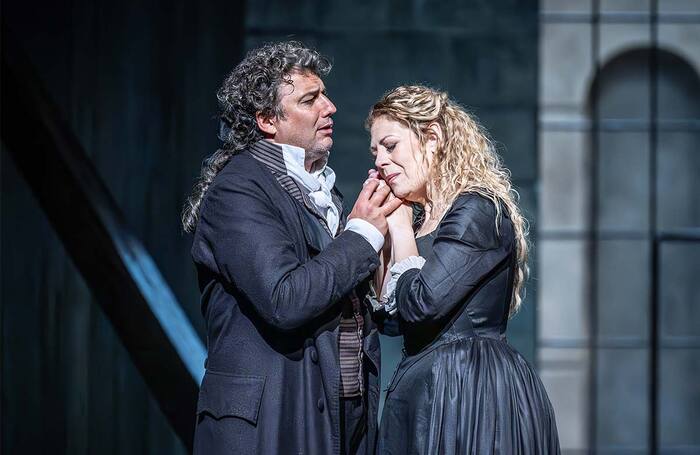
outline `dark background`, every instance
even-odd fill
[[[495,137],[523,200],[521,204],[535,231],[537,163],[536,144],[537,77],[537,2],[512,0],[448,1],[298,1],[121,2],[89,1],[27,3],[15,0],[2,2],[2,15],[35,66],[51,96],[87,151],[136,235],[144,243],[197,331],[205,338],[194,271],[189,254],[190,237],[180,232],[180,209],[197,176],[202,159],[217,148],[215,91],[228,71],[241,59],[244,51],[262,43],[294,37],[330,56],[335,67],[325,82],[337,107],[335,141],[330,163],[339,176],[338,184],[350,208],[371,162],[363,121],[369,108],[386,90],[403,83],[425,83],[445,90],[475,113]],[[183,453],[185,449],[169,427],[128,356],[5,149],[1,156],[1,211],[2,287],[0,352],[2,359],[2,452],[7,453]],[[511,343],[533,362],[535,345],[534,290],[532,280],[523,310],[512,320],[508,333]],[[384,339],[384,377],[391,374],[400,351],[400,341]]]

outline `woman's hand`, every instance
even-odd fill
[[[408,230],[412,233],[413,225],[413,213],[412,204],[404,202],[402,205],[387,217],[387,221],[389,225],[389,232],[395,231],[398,233],[405,235]],[[368,169],[368,179],[376,179],[380,180],[380,187],[387,184],[376,169]],[[387,202],[392,202],[397,198],[391,192],[387,198]],[[387,233],[387,239],[391,236]]]
[[[389,233],[393,235],[397,234],[402,235],[409,234],[413,237],[413,208],[411,203],[403,202],[400,207],[387,217],[387,222],[389,226]],[[389,197],[394,197],[392,193]]]

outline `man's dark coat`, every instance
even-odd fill
[[[338,331],[342,300],[378,266],[378,257],[371,245],[359,234],[347,230],[333,239],[310,207],[283,187],[271,169],[257,159],[248,150],[234,156],[211,184],[202,203],[192,251],[198,271],[202,308],[207,327],[208,358],[198,404],[194,453],[199,454],[335,454],[340,452],[339,386],[340,378]],[[364,351],[365,392],[368,406],[368,441],[375,442],[380,361],[378,336],[370,317],[365,312]]]

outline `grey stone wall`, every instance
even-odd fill
[[[672,230],[696,230],[700,224],[700,193],[694,181],[700,171],[697,146],[700,141],[700,4],[695,0],[544,0],[541,7],[539,112],[540,220],[537,236],[539,247],[538,357],[540,373],[556,412],[563,453],[699,453],[700,436],[690,422],[699,421],[700,387],[697,378],[700,368],[700,289],[696,278],[700,266],[698,241],[676,242],[661,239]],[[659,325],[656,338],[652,328],[655,321]],[[654,351],[659,364],[651,362]]]

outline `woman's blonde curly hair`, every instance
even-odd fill
[[[427,202],[432,207],[449,207],[460,194],[466,192],[477,193],[493,201],[496,208],[496,228],[498,228],[503,205],[514,227],[517,255],[517,267],[509,314],[514,315],[518,310],[524,297],[524,283],[528,274],[527,258],[528,254],[528,225],[517,205],[518,194],[512,187],[509,170],[504,167],[492,141],[482,126],[458,104],[449,98],[447,93],[418,85],[397,87],[384,95],[371,109],[365,125],[369,131],[374,120],[383,116],[402,123],[417,135],[421,144],[424,144],[431,125],[437,124],[443,132],[432,160],[427,181]]]

